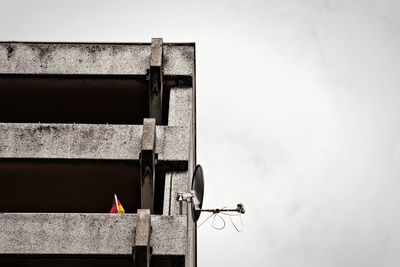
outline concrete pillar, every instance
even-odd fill
[[[149,93],[150,109],[149,118],[155,118],[157,124],[162,124],[162,109],[163,87],[162,67],[163,55],[163,38],[153,38],[151,45],[150,65],[149,74]]]
[[[150,119],[144,119],[143,126],[142,138],[141,151],[140,161],[141,167],[141,209],[149,209],[151,213],[153,213],[154,203],[154,195],[155,173],[155,155],[156,133],[156,120],[152,118]]]
[[[136,232],[135,236],[134,257],[134,267],[150,267],[151,250],[150,245],[151,226],[150,211],[149,209],[139,209],[137,215]]]

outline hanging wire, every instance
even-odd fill
[[[206,218],[203,222],[202,222],[196,227],[198,228],[202,225],[213,216],[216,214],[211,214],[210,216]]]
[[[199,228],[212,217],[216,215],[214,214],[212,214],[209,216],[203,221],[199,224],[197,225],[198,226],[188,230],[189,231],[194,231],[197,227],[197,229]]]
[[[228,207],[223,207],[220,209],[215,209],[212,214],[213,218],[211,226],[212,227],[217,230],[223,230],[225,228],[226,224],[225,220],[219,215],[220,211],[220,210],[225,209]],[[223,223],[222,227],[219,227],[215,226],[215,220],[218,215],[219,218]]]
[[[236,231],[240,233],[243,232],[243,223],[241,215],[243,214],[233,214],[229,212],[219,211],[227,208],[225,207],[220,208],[222,209],[217,209],[208,217],[201,223],[198,226],[198,228],[202,225],[212,217],[213,217],[212,224],[211,222],[211,227],[212,227],[217,230],[221,230],[225,228],[226,226],[226,222],[224,218],[220,214],[225,215],[229,217],[230,221],[232,224]],[[239,216],[240,223],[240,227],[236,224],[232,218],[238,216]],[[217,216],[223,224],[221,227],[216,226],[216,220]]]
[[[215,213],[214,216],[213,221],[211,225],[214,229],[219,230],[223,230],[225,227],[226,223],[222,216],[221,216],[217,213]],[[215,226],[215,218],[218,217],[219,217],[223,223],[222,227],[219,227]]]
[[[242,219],[241,214],[232,214],[233,210],[226,211],[227,207],[223,207],[219,209],[209,210],[203,210],[206,211],[211,212],[213,213],[209,216],[199,224],[197,226],[198,229],[199,228],[211,218],[213,218],[212,220],[211,227],[212,227],[217,230],[223,230],[226,226],[226,222],[224,218],[220,215],[224,215],[229,217],[230,221],[235,229],[239,233],[243,232],[244,226]],[[236,224],[232,218],[232,217],[236,217],[239,216],[240,223],[240,227]],[[216,217],[218,217],[222,223],[221,227],[216,226]],[[189,231],[193,231],[197,228],[193,228],[194,229],[189,229]]]
[[[243,232],[243,223],[241,214],[237,214],[239,215],[228,215],[232,224],[236,230],[236,231],[240,233]],[[239,216],[240,221],[241,225],[240,230],[237,226],[233,221],[232,218],[234,216]]]
[[[236,231],[240,233],[243,232],[244,227],[241,214],[240,213],[238,214],[233,214],[225,212],[221,212],[221,214],[228,216],[229,216],[229,218],[233,226],[236,230]],[[232,218],[232,217],[236,217],[238,216],[240,220],[240,227],[237,226],[234,222]]]

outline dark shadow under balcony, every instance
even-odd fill
[[[143,124],[143,118],[148,117],[149,102],[148,83],[145,77],[96,75],[88,76],[70,75],[72,76],[54,75],[0,75],[0,122],[47,123],[60,123],[121,124]]]
[[[20,159],[16,160],[0,160],[0,212],[15,212],[74,213],[109,213],[115,192],[127,213],[136,213],[140,205],[141,194],[140,185],[140,169],[138,163],[126,161],[52,160],[30,160]],[[161,214],[163,207],[163,194],[166,168],[159,168],[156,172],[156,178],[155,205],[154,214]]]

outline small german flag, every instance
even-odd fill
[[[114,198],[111,210],[110,209],[110,213],[114,213],[123,214],[125,213],[125,211],[120,202],[117,198],[116,194],[114,194]]]

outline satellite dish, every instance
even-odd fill
[[[220,209],[219,208],[213,209],[202,209],[203,200],[204,192],[204,177],[202,167],[199,165],[197,165],[194,171],[192,181],[191,192],[183,192],[179,191],[176,196],[176,199],[179,203],[179,215],[182,215],[183,201],[191,204],[192,210],[192,218],[195,223],[197,222],[202,212],[207,212],[214,213],[199,225],[200,226],[212,216],[216,217],[220,213],[224,215],[231,216],[230,213],[234,212],[240,215],[245,213],[244,205],[241,203],[237,204],[236,208],[229,208],[231,209],[225,207]],[[220,217],[224,223],[224,227],[220,228],[213,227],[221,231],[225,226],[225,220],[221,217]],[[242,232],[236,226],[230,218],[233,225],[238,232]],[[214,219],[213,222],[214,225]]]
[[[192,205],[192,217],[195,223],[196,222],[197,222],[201,214],[202,204],[203,204],[204,188],[204,181],[203,170],[201,166],[202,165],[197,165],[194,172],[192,181],[192,185],[191,189],[193,194]]]

